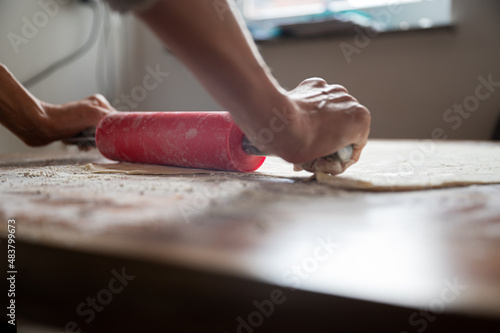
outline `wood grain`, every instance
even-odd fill
[[[374,328],[416,332],[420,325],[410,323],[409,318],[417,309],[429,309],[440,320],[427,322],[429,331],[447,331],[458,323],[474,323],[473,327],[498,328],[500,308],[500,185],[493,185],[398,193],[368,193],[338,190],[305,178],[292,179],[254,174],[223,174],[158,176],[103,174],[89,174],[82,167],[89,162],[104,162],[95,152],[81,153],[70,152],[60,155],[2,157],[0,171],[0,215],[2,219],[15,218],[19,227],[17,236],[24,249],[22,257],[25,273],[40,277],[39,283],[21,283],[30,292],[22,297],[26,304],[25,316],[37,318],[46,316],[59,326],[76,319],[86,331],[109,331],[113,321],[105,312],[114,313],[109,306],[94,323],[87,325],[74,311],[79,302],[106,286],[110,270],[126,266],[142,281],[124,292],[123,300],[112,303],[122,311],[132,311],[134,318],[151,318],[146,311],[169,319],[173,326],[163,321],[154,327],[176,327],[178,331],[197,331],[186,314],[187,304],[180,301],[184,297],[191,302],[205,300],[194,312],[199,317],[204,310],[217,318],[216,323],[204,317],[206,331],[237,331],[236,315],[246,316],[254,310],[252,301],[264,299],[274,287],[294,291],[295,301],[284,304],[280,315],[268,317],[258,330],[275,332],[286,326],[291,333],[300,320],[326,332],[339,327],[364,330],[370,327],[353,319],[357,310],[375,323]],[[179,308],[169,303],[173,312],[161,312],[161,295],[170,295]],[[325,318],[342,305],[347,310],[338,311],[344,318],[335,324]],[[141,309],[134,302],[142,304],[141,293],[154,303]],[[221,307],[211,312],[207,297]],[[173,296],[177,287],[183,294]],[[200,286],[202,276],[208,285]],[[177,278],[167,280],[169,273]],[[217,285],[217,293],[210,288]],[[225,301],[216,300],[218,295]]]

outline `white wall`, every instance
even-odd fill
[[[21,1],[0,1],[0,61],[8,67],[20,81],[24,81],[41,70],[76,50],[87,40],[92,26],[92,11],[89,6],[80,4],[75,0],[25,0]],[[103,38],[100,44],[96,44],[89,53],[66,67],[59,70],[42,82],[34,86],[30,90],[34,95],[48,102],[55,103],[62,103],[80,99],[98,92],[104,93],[109,90],[110,84],[98,87],[97,80],[100,76],[95,72],[103,68]],[[0,125],[0,152],[25,151],[31,149],[6,129]],[[14,46],[9,37],[12,33],[26,39],[27,42]],[[111,42],[117,43],[121,47],[116,37],[116,22],[110,22]],[[108,63],[119,65],[122,59],[119,52],[112,61],[108,58]],[[27,30],[25,20],[33,24],[37,31]],[[49,149],[60,148],[60,144],[52,144]],[[45,10],[40,3],[52,4]],[[111,90],[108,95],[114,94]],[[98,61],[100,66],[96,68]]]
[[[162,111],[167,110],[171,111],[208,110],[221,110],[218,105],[183,65],[173,56],[167,50],[152,33],[142,23],[132,18],[129,28],[130,32],[127,36],[131,38],[130,55],[127,67],[129,74],[129,79],[124,82],[123,91],[118,95],[125,95],[130,96],[131,102],[127,103],[121,98],[113,104],[132,111]],[[141,86],[144,78],[148,73],[147,67],[157,69],[158,65],[161,72],[169,72],[168,76],[160,82],[156,88],[147,92],[147,96],[143,101],[139,98],[133,98],[133,90]]]
[[[308,40],[272,42],[261,45],[260,49],[279,81],[287,88],[292,88],[305,78],[312,76],[324,77],[327,81],[344,84],[358,99],[370,108],[373,114],[372,137],[397,138],[430,138],[432,130],[439,127],[452,139],[487,139],[491,137],[494,124],[500,114],[500,89],[480,105],[478,109],[455,130],[443,118],[444,112],[456,103],[462,103],[466,97],[474,94],[478,76],[492,74],[495,81],[500,82],[500,3],[496,0],[453,0],[454,29],[434,30],[379,35],[359,54],[353,55],[352,62],[348,64],[339,46],[343,42],[354,45],[352,36]],[[136,70],[132,80],[138,84],[144,75],[144,66],[158,64],[172,75],[157,89],[149,93],[148,98],[136,108],[146,110],[214,110],[220,108],[200,87],[185,69],[181,67],[176,59],[167,53],[151,34],[141,29],[136,34],[138,55],[135,59]]]

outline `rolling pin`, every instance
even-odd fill
[[[95,134],[95,144],[103,156],[111,160],[210,169],[245,172],[255,171],[263,164],[265,157],[245,136],[238,126],[234,122],[228,112],[117,112],[104,117],[97,127]],[[345,162],[351,158],[353,148],[349,146],[325,158],[330,159],[339,159]],[[76,144],[85,140],[92,145],[91,134],[87,134],[65,142]]]

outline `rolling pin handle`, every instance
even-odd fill
[[[353,151],[353,145],[350,145],[343,148],[332,154],[323,158],[329,161],[340,161],[345,163],[349,161],[352,157]],[[253,145],[245,135],[242,142],[242,147],[245,153],[249,155],[260,156],[270,156],[273,154],[268,154],[263,152]]]

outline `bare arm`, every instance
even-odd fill
[[[56,105],[44,102],[36,98],[24,88],[4,65],[0,64],[0,122],[27,144],[31,146],[41,146],[56,140],[70,137],[89,127],[97,125],[100,119],[114,110],[102,95],[94,95],[79,101],[60,105]]]
[[[189,0],[167,0],[158,2],[147,10],[138,14],[157,34],[169,47],[171,51],[189,67],[206,88],[225,108],[231,112],[234,119],[247,134],[253,134],[256,128],[266,125],[267,115],[273,107],[281,108],[286,99],[285,93],[274,80],[267,69],[255,46],[228,5],[225,1]],[[220,13],[220,3],[225,4],[227,11]],[[249,109],[257,111],[249,113]]]
[[[256,48],[238,14],[226,0],[160,0],[148,8],[137,13],[169,47],[177,57],[185,63],[217,101],[232,114],[234,120],[254,143],[266,146],[267,150],[275,153],[291,162],[305,162],[328,155],[349,144],[355,144],[354,162],[365,144],[369,133],[370,117],[368,110],[357,102],[342,86],[327,84],[323,79],[307,79],[291,92],[286,92],[273,78]],[[276,112],[287,115],[285,119],[276,116]]]

